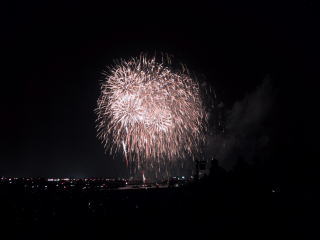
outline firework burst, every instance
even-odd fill
[[[204,141],[204,133],[207,121],[207,116],[200,93],[199,83],[192,78],[187,68],[182,65],[175,69],[169,57],[158,60],[155,56],[150,58],[143,54],[138,57],[127,61],[121,60],[107,71],[101,85],[101,92],[96,110],[98,138],[102,141],[106,149],[112,154],[116,152],[123,152],[127,164],[132,163],[138,167],[142,164],[153,166],[162,162],[172,162],[199,154],[200,146]]]

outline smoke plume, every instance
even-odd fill
[[[226,111],[225,124],[224,132],[208,137],[208,150],[211,156],[217,158],[223,167],[229,170],[240,157],[250,163],[258,159],[262,160],[265,156],[264,152],[270,141],[269,130],[267,120],[271,113],[275,97],[274,90],[269,79],[267,77],[254,91],[246,95],[242,100],[235,102],[231,109]]]

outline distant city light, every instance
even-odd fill
[[[48,178],[47,181],[50,182],[57,182],[61,180],[58,178]]]

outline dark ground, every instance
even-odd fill
[[[288,186],[269,184],[263,172],[249,168],[227,173],[220,169],[208,177],[204,178],[198,182],[191,182],[183,187],[173,188],[91,191],[85,192],[79,190],[67,191],[57,191],[53,190],[33,192],[24,190],[23,185],[1,185],[0,209],[2,222],[2,233],[9,233],[10,238],[22,239],[29,235],[33,239],[77,239],[81,238],[90,239],[134,239],[138,238],[157,239],[209,239],[225,237],[235,238],[248,237],[257,239],[279,237],[288,238],[297,236],[301,239],[312,236],[316,226],[315,197],[309,189],[302,188],[292,189]]]

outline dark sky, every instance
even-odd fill
[[[166,52],[172,54],[187,65],[192,70],[205,75],[217,90],[219,98],[225,102],[228,108],[262,83],[263,79],[267,76],[271,78],[275,88],[280,92],[272,120],[275,135],[279,142],[287,150],[293,147],[292,142],[299,141],[300,147],[304,146],[309,135],[305,135],[315,121],[313,117],[307,117],[309,124],[305,124],[305,111],[307,102],[314,102],[314,81],[317,77],[318,55],[318,24],[316,17],[317,7],[314,1],[292,1],[285,3],[266,1],[210,3],[177,3],[161,1],[137,4],[115,1],[111,3],[106,0],[104,4],[82,3],[74,0],[60,5],[54,1],[8,1],[1,6],[0,14],[1,22],[1,134],[0,175],[11,176],[116,176],[123,171],[123,167],[118,161],[107,158],[101,145],[96,138],[94,110],[99,93],[99,82],[101,71],[115,59],[134,56],[142,52]],[[316,145],[311,140],[309,145]]]

